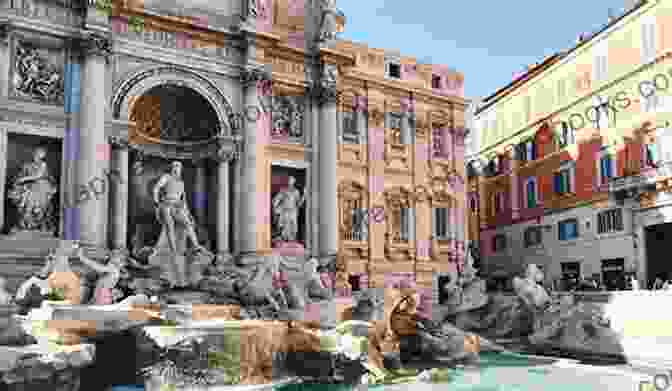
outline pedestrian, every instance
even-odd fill
[[[654,282],[652,288],[652,290],[661,290],[663,287],[663,280],[659,277],[657,277]]]

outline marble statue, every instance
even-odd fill
[[[306,263],[305,278],[307,282],[306,285],[306,297],[321,300],[330,299],[332,295],[330,290],[325,285],[318,270],[319,264],[318,260],[314,258],[310,258]]]
[[[194,248],[198,250],[205,250],[199,243],[196,234],[195,227],[195,223],[186,203],[184,183],[181,177],[183,168],[182,163],[175,161],[171,163],[170,172],[161,176],[153,188],[153,198],[155,205],[157,217],[167,238],[170,249],[174,254],[185,250],[178,245],[177,234],[177,228],[181,230]]]
[[[319,33],[318,42],[327,42],[331,41],[335,39],[338,28],[336,18],[337,13],[336,4],[336,0],[321,0],[321,16],[322,16]]]
[[[18,219],[15,229],[52,233],[55,227],[53,198],[57,191],[56,181],[50,176],[48,166],[45,159],[47,153],[45,148],[39,147],[33,151],[33,161],[23,165],[13,183],[8,195],[18,210]]]
[[[298,216],[299,210],[303,205],[305,201],[305,193],[302,195],[300,191],[295,187],[296,179],[293,177],[289,177],[288,187],[276,194],[272,201],[273,218],[274,236],[274,240],[288,242],[297,240],[298,226]]]
[[[97,305],[106,305],[113,304],[115,298],[113,294],[114,290],[117,286],[122,275],[122,271],[124,264],[124,258],[116,254],[111,255],[107,264],[101,264],[84,256],[83,249],[79,248],[77,255],[82,263],[100,274],[94,290],[93,303]]]

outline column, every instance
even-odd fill
[[[320,254],[324,257],[334,256],[337,252],[337,147],[337,93],[335,85],[320,85],[319,90],[320,107],[319,118],[320,137],[318,142],[320,151],[319,166],[319,186],[320,190],[319,203]]]
[[[207,194],[208,196],[207,182],[206,163],[204,159],[201,159],[194,162],[194,190],[192,202],[192,209],[197,222],[202,226],[207,226]]]
[[[80,125],[78,137],[79,145],[79,150],[73,152],[77,154],[76,169],[76,194],[77,206],[76,211],[79,223],[79,239],[82,244],[97,247],[103,247],[105,243],[106,213],[105,197],[93,197],[90,193],[90,183],[98,178],[104,178],[106,166],[109,158],[107,154],[110,148],[105,136],[106,103],[107,105],[105,81],[107,77],[106,66],[107,57],[111,52],[111,43],[108,38],[97,34],[93,34],[82,40],[83,57],[83,73],[81,77],[81,102],[85,102],[80,106]]]
[[[128,214],[129,184],[129,153],[127,141],[115,138],[111,138],[110,142],[113,146],[112,155],[112,167],[108,175],[108,181],[110,185],[110,211],[109,220],[111,223],[111,246],[113,250],[118,250],[125,251],[127,248],[127,244],[128,226],[127,228]]]
[[[241,159],[240,193],[239,197],[240,203],[239,215],[240,253],[254,253],[257,249],[257,243],[258,215],[257,194],[258,190],[256,181],[257,173],[257,145],[260,137],[264,136],[264,120],[245,121],[243,132],[243,149]],[[270,80],[269,76],[259,68],[248,68],[241,75],[241,82],[244,87],[244,94],[243,107],[259,107],[258,99],[262,82]]]
[[[217,255],[227,255],[231,253],[229,239],[230,233],[229,229],[230,225],[229,213],[230,209],[230,179],[229,175],[230,163],[233,159],[235,155],[235,151],[230,150],[222,146],[219,150],[216,170],[217,174],[217,205],[216,209],[217,217],[216,221],[217,243]]]

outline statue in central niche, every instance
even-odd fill
[[[274,240],[285,242],[296,241],[298,230],[298,212],[305,202],[305,193],[302,195],[300,191],[295,187],[296,179],[290,175],[287,188],[277,193],[272,201],[273,217],[273,225],[274,231],[273,236]]]
[[[170,172],[161,176],[153,188],[153,200],[154,200],[157,218],[166,234],[171,251],[175,253],[185,250],[177,244],[176,229],[182,230],[195,249],[200,250],[205,250],[198,242],[195,230],[195,223],[191,214],[186,206],[184,183],[181,178],[182,172],[182,164],[177,161],[171,162]]]
[[[157,218],[162,228],[161,233],[150,258],[150,263],[160,265],[166,271],[165,275],[173,287],[184,287],[198,283],[201,278],[201,264],[207,264],[213,255],[199,244],[196,232],[196,223],[188,209],[186,201],[184,183],[181,176],[183,165],[177,161],[173,161],[170,166],[170,171],[159,178],[153,188],[152,194]],[[187,254],[187,244],[191,244],[192,253]]]

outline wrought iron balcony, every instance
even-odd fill
[[[658,162],[656,167],[644,168],[636,175],[625,176],[611,179],[609,183],[609,192],[613,194],[620,193],[626,193],[633,196],[642,192],[651,186],[653,186],[658,182],[672,177],[672,161],[666,161],[664,162]]]

